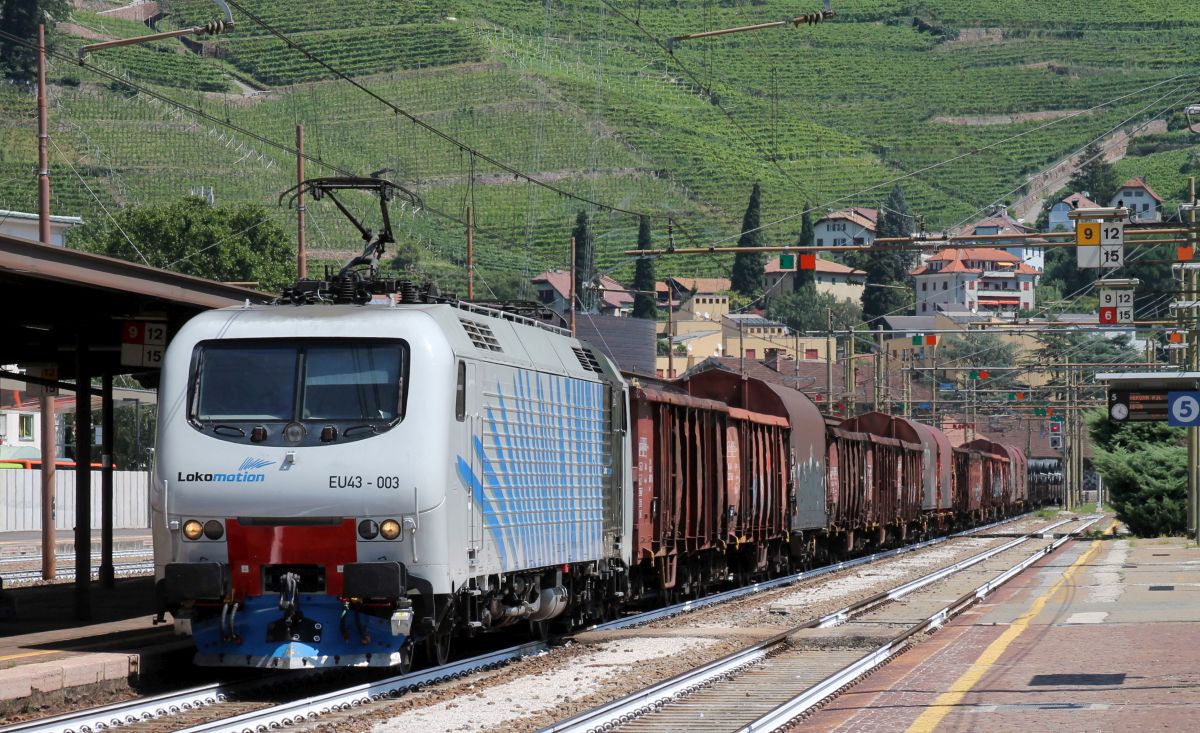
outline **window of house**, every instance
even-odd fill
[[[976,285],[976,281],[968,281],[968,289],[975,289]]]
[[[554,300],[554,291],[550,289],[539,290],[538,296],[541,303],[552,303]]]
[[[23,414],[19,416],[19,429],[18,434],[19,440],[26,441],[32,441],[34,438],[34,416],[31,414]]]
[[[844,245],[846,244],[846,238],[842,237],[834,238],[833,244],[837,246]]]
[[[756,349],[745,349],[745,358],[752,359],[756,358]]]
[[[922,282],[921,290],[923,291],[927,291],[927,284],[926,282]]]
[[[1023,282],[1023,290],[1028,291],[1030,290],[1030,285],[1032,284],[1028,281]]]
[[[1136,190],[1132,192],[1134,197],[1143,197],[1144,193],[1144,192],[1140,190]]]
[[[807,348],[804,352],[804,358],[808,360],[814,360],[819,358],[818,349],[812,348]]]
[[[1151,204],[1147,203],[1143,205],[1143,211],[1147,211],[1150,209],[1150,205]]]
[[[927,310],[927,304],[923,302],[921,308],[922,312],[926,312]]]
[[[948,282],[945,282],[945,280],[942,284],[943,288],[942,286],[943,291],[948,289]]]
[[[816,245],[820,246],[823,245],[823,238],[817,238],[816,241]]]

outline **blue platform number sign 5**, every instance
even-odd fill
[[[1168,425],[1191,427],[1200,426],[1200,391],[1170,391],[1168,395]]]

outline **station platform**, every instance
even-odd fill
[[[1075,541],[1046,558],[934,634],[848,690],[792,730],[808,731],[939,733],[969,731],[1011,733],[1184,730],[1200,723],[1200,550],[1181,538],[1137,539],[1110,536],[1104,539]]]
[[[90,586],[91,618],[84,623],[75,619],[75,587],[73,582],[7,587],[2,593],[12,612],[0,616],[0,721],[24,710],[53,704],[58,696],[83,694],[95,690],[118,691],[140,683],[146,677],[171,666],[186,665],[191,656],[191,639],[176,637],[170,623],[155,626],[152,622],[157,606],[152,575],[116,579],[114,588],[105,588],[94,580]],[[9,548],[21,548],[21,538],[9,538],[6,533],[0,541],[10,541]],[[129,535],[130,550],[141,546],[142,538]],[[41,554],[35,542],[33,551]]]

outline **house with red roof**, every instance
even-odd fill
[[[1089,192],[1085,191],[1071,194],[1053,205],[1049,211],[1047,227],[1047,232],[1064,231],[1075,231],[1075,221],[1069,218],[1069,212],[1075,209],[1100,208],[1099,204],[1089,198]]]
[[[1142,177],[1134,177],[1122,184],[1113,195],[1109,205],[1113,207],[1128,207],[1131,212],[1130,220],[1134,222],[1159,222],[1162,218],[1162,209],[1163,199],[1151,189]]]
[[[541,273],[532,279],[540,303],[565,316],[570,312],[569,304],[571,285],[571,274],[565,271],[555,270]],[[634,299],[632,294],[617,281],[602,274],[599,278],[600,291],[596,300],[598,312],[602,315],[627,316],[631,313]]]
[[[814,279],[817,292],[830,294],[836,298],[860,302],[867,278],[865,271],[850,267],[834,261],[816,257]],[[785,270],[780,269],[780,256],[773,256],[767,262],[764,270],[766,290],[770,297],[792,293],[794,288],[795,269]]]
[[[873,242],[876,234],[879,213],[877,209],[861,207],[851,208],[829,212],[814,224],[814,245],[821,246],[869,245]]]
[[[972,228],[972,233],[976,235],[1011,235],[1011,238],[1007,238],[984,241],[979,243],[1003,248],[1007,252],[1017,257],[1026,264],[1039,270],[1044,269],[1044,248],[1035,245],[1024,237],[1036,231],[1033,227],[1011,217],[1007,212],[1006,206],[995,207],[990,215],[975,223]]]
[[[960,249],[945,249],[928,258],[925,263],[912,272],[916,302],[916,315],[935,315],[939,310],[964,308],[974,312],[992,312],[1030,310],[1035,306],[1034,285],[1042,272],[1011,252],[996,248],[964,248]]]

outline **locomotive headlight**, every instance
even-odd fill
[[[390,540],[396,539],[401,534],[401,526],[399,522],[393,519],[388,519],[379,524],[380,535],[385,539]]]
[[[284,427],[283,432],[284,439],[292,443],[298,443],[304,438],[306,431],[303,425],[297,422],[291,422]]]
[[[201,522],[194,520],[187,520],[183,526],[183,535],[189,540],[196,540],[200,538],[203,532],[203,526]]]
[[[222,538],[224,533],[224,529],[222,523],[215,519],[206,521],[203,527],[203,533],[206,538],[210,540],[218,540]]]
[[[363,539],[370,540],[375,538],[379,533],[379,526],[375,521],[368,519],[363,519],[358,525],[358,533]]]

